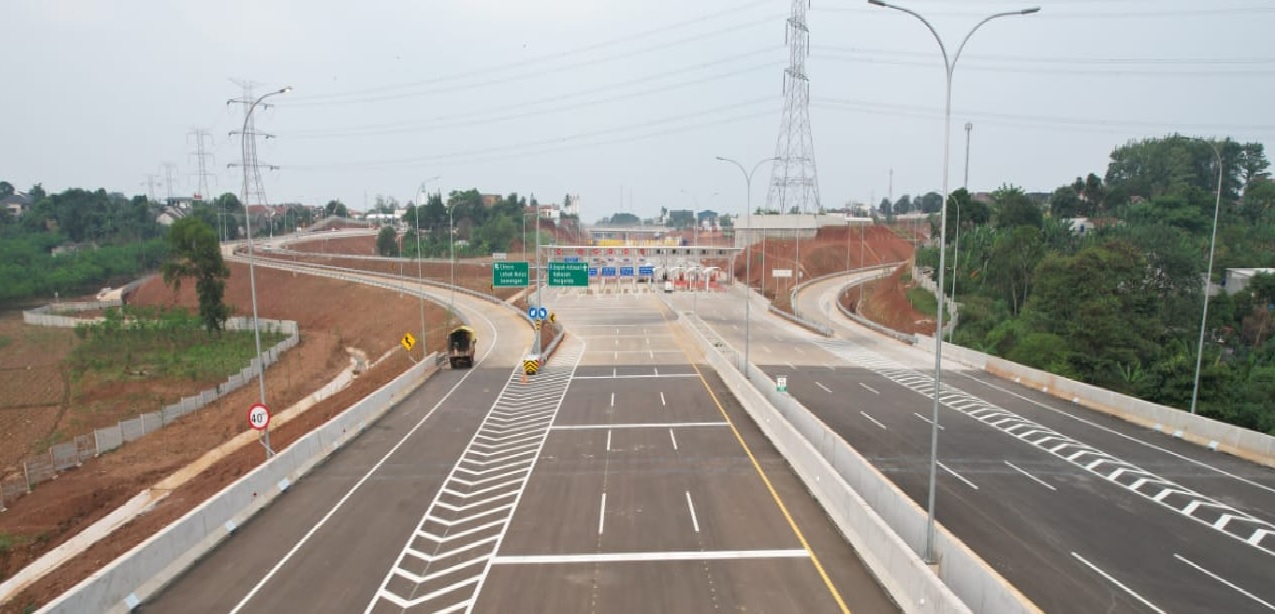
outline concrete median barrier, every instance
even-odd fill
[[[948,614],[978,612],[1005,614],[1040,614],[1040,610],[941,525],[936,533],[935,554],[939,564],[933,569],[920,558],[926,538],[926,513],[831,429],[787,394],[776,390],[774,383],[759,368],[748,364],[749,380],[734,367],[741,362],[726,346],[714,343],[706,327],[683,317],[684,325],[714,368],[754,420],[781,453],[874,574],[907,614]]]
[[[40,609],[39,613],[128,612],[159,591],[178,575],[203,556],[325,458],[354,438],[438,370],[436,360],[426,359],[346,410],[318,429],[304,436],[199,506]]]

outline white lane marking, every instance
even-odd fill
[[[770,353],[770,349],[767,346],[763,345],[758,346],[761,348],[763,352],[768,353]]]
[[[804,351],[802,350],[800,346],[793,345],[791,349],[795,351],[799,354],[804,355]]]
[[[724,421],[719,422],[673,422],[651,423],[584,424],[566,425],[557,425],[549,427],[551,431],[572,430],[608,429],[621,428],[673,428],[696,427],[719,427],[729,425]]]
[[[576,376],[572,379],[579,380],[612,379],[658,378],[662,377],[671,378],[693,378],[698,376],[692,373],[682,374],[684,373],[668,373],[661,375],[657,373],[653,375],[649,374],[644,374],[626,375],[620,376],[613,372],[613,376]]]
[[[606,449],[608,452],[611,451],[612,431],[608,430],[607,432]]]
[[[673,428],[669,428],[669,432],[672,443],[673,448],[675,451],[678,450],[678,445],[675,436]]]
[[[690,493],[686,490],[685,494],[694,530],[697,533],[701,532],[700,531],[699,525]]]
[[[649,354],[654,353],[678,353],[683,350],[677,349],[663,349],[655,350],[650,349],[646,350],[613,350],[610,352],[614,355],[621,353],[628,354],[633,353],[631,354],[645,353]],[[594,350],[589,353],[603,353],[608,352],[605,350]]]
[[[662,406],[666,406],[667,404],[665,398],[664,392],[660,392],[660,397]]]
[[[945,471],[960,480],[973,489],[978,490],[979,487],[967,479],[951,469],[941,462],[936,464]]]
[[[492,563],[498,565],[525,564],[563,564],[655,561],[697,561],[784,558],[807,558],[808,552],[803,549],[784,550],[703,551],[647,552],[601,553],[555,555],[514,555],[493,557]]]
[[[599,535],[603,534],[604,528],[605,511],[606,503],[606,493],[602,493],[601,497],[600,512],[599,520],[598,525],[598,533]]]
[[[318,522],[305,533],[302,537],[253,587],[234,607],[229,614],[237,614],[255,595],[311,538],[380,467],[431,417],[433,413],[447,401],[450,397],[477,369],[470,369],[452,387],[421,419],[354,484]],[[470,311],[487,322],[494,341],[498,336],[497,329],[489,318],[476,311]],[[488,347],[478,366],[482,365],[497,344],[493,341]]]
[[[875,394],[880,394],[879,392],[866,384],[865,384],[861,382],[858,384],[865,389]]]
[[[913,412],[913,415],[927,423],[933,424],[931,419],[921,415],[919,413]],[[938,427],[939,430],[945,430],[945,427],[940,424]]]
[[[832,391],[826,386],[819,382],[815,382],[816,386],[817,386],[823,390],[828,393],[832,393]]]
[[[610,406],[613,407],[615,406],[615,394],[613,391],[610,396]]]
[[[652,360],[655,358],[654,351],[648,351],[649,355]]]
[[[888,430],[886,426],[874,418],[863,411],[859,411],[860,414],[883,430]]]
[[[737,324],[733,324],[731,325],[734,330],[737,331],[739,330],[739,326]]]
[[[613,360],[618,360],[618,351],[614,351],[616,352],[613,352]]]
[[[1052,491],[1056,490],[1055,487],[1020,468],[1006,460],[1004,463],[1011,468],[1032,480]]]
[[[1091,569],[1152,610],[1160,614],[1168,614],[1135,592],[1113,577],[1085,559],[1075,552],[1071,552],[1072,556]]]
[[[1178,453],[1149,442],[1045,404],[966,373],[959,371],[956,372],[987,386],[1071,419],[1144,446],[1207,469],[1249,485],[1275,494],[1275,487],[1268,486],[1229,472],[1193,458]]]
[[[795,371],[797,369],[795,365],[790,361],[785,361],[784,365],[786,365],[791,369]]]
[[[1174,557],[1180,561],[1188,565],[1204,574],[1238,592],[1252,600],[1264,606],[1269,610],[1275,611],[1275,606],[1265,601],[1240,587],[1209,571],[1180,555],[1175,553]]]

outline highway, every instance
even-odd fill
[[[515,315],[458,295],[457,301],[479,328],[481,361],[474,370],[443,370],[356,440],[338,452],[142,608],[146,612],[701,612],[710,611],[879,613],[898,611],[775,451],[718,380],[680,340],[672,315],[655,296],[627,297],[621,306],[555,294],[549,305],[571,333],[547,367],[524,383],[516,366],[531,337]]]
[[[1046,612],[1162,612],[1275,612],[1275,471],[1140,428],[1034,390],[948,361],[944,367],[936,510],[937,519]],[[836,338],[825,339],[753,307],[750,358],[771,376],[786,375],[790,394],[826,422],[924,509],[927,497],[933,386],[933,354],[865,329],[840,315],[832,301],[845,279],[811,285],[798,300],[803,314],[834,326]],[[697,311],[735,350],[744,351],[743,293],[675,297],[676,308]]]

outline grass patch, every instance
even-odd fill
[[[906,296],[914,309],[920,313],[932,317],[937,317],[937,300],[935,294],[921,287],[914,287],[907,290]],[[945,309],[944,318],[946,322],[950,315]]]
[[[12,339],[7,336],[0,335],[0,349],[1,349],[12,343]]]
[[[72,351],[69,361],[73,377],[77,379],[87,373],[94,373],[102,382],[117,379],[159,378],[168,379],[187,378],[193,381],[202,381],[223,379],[241,370],[257,355],[252,332],[213,332],[204,329],[198,318],[182,310],[163,310],[126,307],[108,310],[105,321],[76,328],[76,335],[84,341]],[[263,331],[260,338],[264,350],[285,339],[287,335]]]
[[[31,542],[31,539],[20,535],[15,535],[4,532],[0,532],[0,554],[7,554],[13,549]]]

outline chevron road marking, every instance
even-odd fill
[[[584,350],[584,343],[570,338],[559,349],[556,357],[529,384],[520,384],[521,374],[515,370],[433,499],[365,610],[365,614],[383,604],[391,604],[405,611],[458,612],[471,608],[532,472]]]
[[[960,409],[950,401],[943,403],[951,409],[990,426],[1121,487],[1134,492],[1151,501],[1268,554],[1275,555],[1275,538],[1275,524],[1242,512],[1200,493],[1193,491],[1144,469],[974,396],[945,384],[938,398],[962,401],[962,406],[979,409]],[[928,398],[933,398],[933,376],[922,376],[894,361],[844,341],[820,340],[816,344],[844,360],[861,365]],[[1149,484],[1156,486],[1151,492],[1142,491],[1142,487]],[[1043,447],[1044,441],[1058,441],[1053,447]],[[1117,478],[1136,478],[1127,483]],[[1041,434],[1046,436],[1033,440],[1028,438]]]

